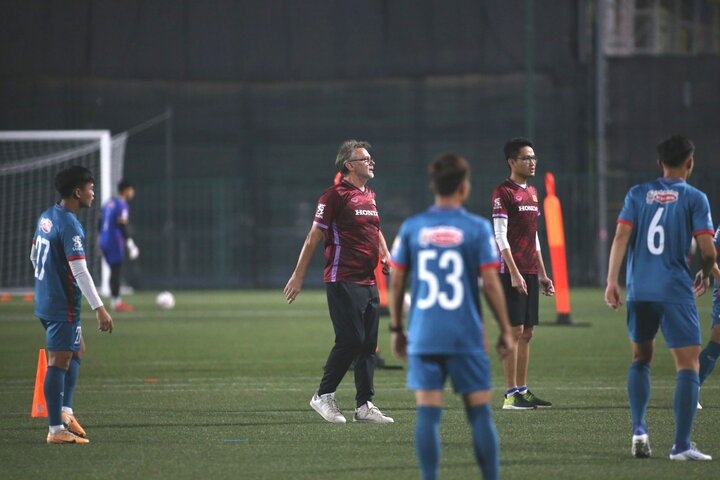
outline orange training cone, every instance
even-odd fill
[[[555,191],[555,179],[552,173],[546,172],[545,182],[547,194],[544,203],[545,217],[555,290],[557,317],[557,324],[568,325],[573,323],[571,315],[569,289],[564,231],[561,206]]]
[[[0,302],[10,302],[12,299],[11,295],[5,293],[1,295],[0,296]]]
[[[27,294],[23,297],[23,301],[26,302],[33,302],[34,300],[34,294]]]
[[[46,400],[45,400],[43,387],[47,368],[47,360],[46,353],[44,349],[39,350],[34,392],[31,413],[31,417],[47,417],[47,411]]]

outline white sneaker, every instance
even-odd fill
[[[700,461],[708,461],[712,460],[712,457],[701,452],[697,448],[695,442],[691,442],[690,449],[674,454],[671,452],[669,456],[670,460],[681,461],[695,460]]]
[[[364,423],[370,423],[385,424],[394,423],[393,418],[385,416],[372,402],[368,401],[365,404],[355,409],[353,417],[353,422]]]
[[[310,406],[328,422],[333,423],[346,423],[346,419],[340,410],[335,399],[335,392],[325,394],[318,396],[316,391],[310,402]]]
[[[632,438],[631,454],[636,458],[649,458],[651,455],[651,451],[648,434],[643,434],[641,435],[633,435]]]

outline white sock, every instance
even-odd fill
[[[69,407],[63,406],[62,409],[63,412],[71,416],[74,416],[73,409]]]
[[[63,430],[65,430],[65,427],[61,424],[62,425],[50,426],[49,425],[49,430],[51,434],[55,434]]]

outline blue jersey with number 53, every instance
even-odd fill
[[[57,203],[42,213],[38,221],[33,243],[35,254],[35,313],[38,318],[48,321],[59,321],[74,322],[79,319],[80,311],[81,292],[71,270],[69,261],[85,258],[84,245],[84,230],[74,213]]]
[[[672,178],[657,178],[659,179],[632,187],[625,198],[624,206],[617,221],[633,227],[628,250],[626,280],[628,301],[658,301],[682,304],[694,304],[693,280],[688,263],[692,237],[702,234],[714,234],[708,199],[705,194],[680,179]]]
[[[412,304],[409,314],[408,345],[408,354],[458,354],[481,353],[487,351],[480,312],[478,278],[480,269],[495,268],[499,265],[497,250],[490,222],[461,208],[445,208],[434,207],[408,219],[403,223],[393,245],[392,257],[394,268],[410,269]]]

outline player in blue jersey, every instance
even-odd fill
[[[117,195],[106,202],[102,209],[102,215],[100,227],[100,246],[106,261],[111,268],[110,284],[112,300],[112,309],[129,312],[133,311],[133,306],[123,302],[120,296],[120,285],[122,268],[125,257],[125,248],[127,247],[129,260],[135,260],[139,255],[139,250],[134,241],[130,236],[128,231],[129,213],[128,203],[135,197],[135,188],[131,182],[124,180],[118,184]]]
[[[500,328],[500,336],[496,347],[502,358],[509,354],[513,344],[504,293],[497,271],[499,261],[491,223],[483,218],[469,213],[461,207],[470,192],[469,165],[465,159],[455,154],[444,154],[435,159],[430,168],[436,204],[425,212],[407,219],[402,225],[393,246],[392,259],[390,310],[393,353],[400,358],[409,359],[408,388],[415,391],[417,410],[415,442],[422,478],[433,479],[438,475],[440,451],[440,423],[443,405],[443,392],[446,376],[450,375],[455,391],[463,396],[471,429],[476,458],[485,479],[497,479],[499,474],[499,445],[490,407],[491,395],[491,381],[485,329],[480,311],[478,277],[482,279],[484,293]],[[403,330],[403,296],[409,278],[412,298],[407,338]]]
[[[714,284],[713,295],[712,318],[712,324],[711,337],[707,345],[700,354],[699,363],[699,380],[701,387],[707,377],[714,369],[718,356],[720,356],[720,269],[717,262],[713,269]],[[714,243],[717,253],[720,253],[720,226],[718,226],[714,238]],[[702,408],[698,402],[698,409]],[[697,273],[702,276],[702,271]],[[696,284],[699,283],[696,277]]]
[[[632,187],[626,196],[610,253],[605,300],[609,307],[616,310],[622,303],[618,278],[623,258],[627,250],[627,324],[632,347],[633,361],[629,370],[627,384],[633,427],[631,453],[638,458],[648,458],[651,453],[645,416],[650,394],[650,364],[653,358],[656,332],[661,328],[666,342],[672,353],[677,371],[674,401],[675,439],[670,455],[670,460],[711,460],[711,456],[701,453],[690,440],[698,397],[699,378],[698,374],[701,339],[693,281],[687,262],[692,236],[696,239],[701,253],[702,271],[695,283],[695,290],[707,288],[715,260],[715,252],[712,241],[713,230],[707,196],[687,183],[694,166],[694,145],[689,139],[676,134],[657,145],[659,164],[664,174],[661,178]]]
[[[48,366],[44,382],[44,394],[48,410],[49,432],[46,443],[88,443],[85,432],[75,418],[72,408],[74,392],[85,347],[80,323],[81,293],[85,296],[96,315],[100,332],[112,332],[113,322],[97,293],[85,260],[85,238],[84,231],[76,216],[80,208],[89,208],[94,200],[94,181],[89,170],[79,165],[61,171],[56,175],[55,186],[61,197],[59,202],[42,213],[38,220],[30,257],[34,267],[35,283],[35,314],[40,320],[46,332]]]

